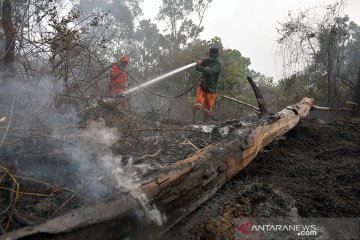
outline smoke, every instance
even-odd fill
[[[124,161],[124,157],[120,155],[115,155],[112,153],[111,146],[116,143],[119,137],[116,128],[106,128],[101,121],[99,122],[91,122],[86,129],[80,130],[78,133],[78,139],[81,139],[76,148],[68,146],[63,151],[71,153],[71,157],[79,166],[82,173],[86,178],[99,179],[103,180],[107,178],[107,182],[103,182],[106,186],[111,185],[120,192],[127,192],[138,187],[138,183],[139,179],[135,173],[131,171],[132,163],[131,165],[131,160],[126,162]],[[92,193],[99,197],[100,194],[92,189]],[[78,147],[79,144],[82,147]]]
[[[147,217],[157,225],[160,226],[165,222],[167,221],[167,219],[165,215],[161,214],[161,213],[158,208],[154,205],[149,204],[149,201],[146,195],[140,191],[136,190],[135,190],[131,192],[131,194],[134,198],[138,199],[143,209],[147,215]]]
[[[123,164],[123,156],[114,156],[110,147],[119,139],[117,129],[105,127],[101,122],[92,122],[86,129],[77,128],[79,120],[75,108],[71,105],[59,108],[55,106],[56,95],[62,91],[62,85],[50,78],[42,78],[37,81],[27,82],[14,79],[0,89],[1,99],[0,110],[10,122],[9,111],[10,100],[15,98],[15,102],[8,135],[6,137],[7,143],[19,138],[23,143],[15,149],[8,144],[2,147],[7,152],[8,160],[18,158],[18,154],[30,156],[37,154],[47,155],[58,158],[64,163],[60,168],[69,175],[60,179],[53,179],[58,177],[56,168],[60,166],[55,165],[53,159],[49,159],[45,164],[41,163],[35,168],[31,168],[25,158],[20,160],[20,164],[13,167],[23,174],[30,174],[35,178],[50,182],[57,182],[66,186],[78,188],[95,201],[100,199],[107,198],[116,190],[118,194],[124,191],[128,191],[137,187],[136,181],[138,180],[135,176],[129,175],[125,168],[130,166]],[[21,132],[14,130],[22,128]],[[33,161],[39,161],[34,157]]]
[[[8,96],[0,99],[0,111],[4,112],[1,108],[9,105],[9,100],[15,98],[14,115],[10,124],[9,134],[6,138],[8,143],[2,146],[2,154],[7,151],[5,159],[1,164],[12,168],[16,174],[50,183],[56,183],[57,187],[71,189],[75,192],[79,192],[86,197],[88,203],[94,203],[98,201],[105,201],[120,197],[122,193],[130,192],[133,197],[138,200],[147,219],[159,225],[166,221],[166,217],[159,211],[155,205],[151,205],[145,194],[139,189],[141,175],[154,168],[147,164],[138,164],[134,165],[132,157],[113,154],[112,147],[121,137],[116,128],[107,128],[102,120],[90,122],[85,128],[77,128],[79,119],[73,107],[57,108],[54,103],[57,93],[61,92],[62,86],[57,84],[53,79],[44,78],[35,83],[26,83],[14,80],[0,91],[1,96]],[[15,148],[10,143],[20,139],[21,144]],[[21,132],[15,131],[15,128],[22,128]]]

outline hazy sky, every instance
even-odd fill
[[[300,9],[306,9],[328,4],[333,3],[335,0],[235,0],[214,0],[207,12],[203,24],[205,30],[200,36],[202,39],[209,40],[216,35],[221,38],[225,48],[237,49],[241,52],[243,56],[250,58],[252,63],[250,68],[269,76],[273,76],[277,80],[282,77],[282,63],[280,58],[276,56],[277,45],[276,40],[278,36],[276,28],[280,26],[278,22],[283,22],[286,18],[289,11],[295,12]],[[353,21],[360,25],[360,0],[348,0],[348,6],[346,12]],[[155,16],[162,0],[144,0],[143,9],[146,18]]]

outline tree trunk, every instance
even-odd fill
[[[2,5],[2,17],[1,21],[5,37],[5,48],[4,50],[5,54],[2,62],[0,67],[1,75],[1,84],[2,84],[9,78],[14,76],[14,56],[15,48],[16,30],[13,24],[12,19],[12,7],[11,0],[4,0],[3,4]]]
[[[353,98],[353,102],[357,104],[355,107],[355,117],[360,117],[360,67],[359,70],[357,78],[357,84],[355,89],[355,93]]]
[[[67,214],[50,220],[40,225],[21,229],[0,236],[0,240],[11,239],[31,239],[35,237],[42,239],[90,239],[94,240],[119,239],[125,238],[130,239],[157,239],[170,228],[214,195],[216,191],[222,187],[224,183],[230,179],[247,166],[256,156],[261,149],[296,126],[300,119],[307,116],[313,103],[313,99],[305,98],[300,102],[284,109],[277,114],[252,124],[244,124],[239,121],[228,127],[234,129],[231,142],[229,139],[224,139],[205,147],[192,156],[177,162],[162,170],[159,174],[145,182],[137,189],[125,195],[120,199],[109,203],[100,203],[94,206],[73,211]]]

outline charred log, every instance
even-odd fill
[[[260,90],[257,86],[255,82],[253,81],[252,77],[247,77],[247,79],[252,87],[252,88],[257,99],[260,111],[262,115],[267,114],[268,112],[266,105],[266,103]]]
[[[230,123],[227,127],[232,129],[232,137],[215,142],[198,151],[192,156],[177,162],[163,169],[156,175],[144,181],[139,188],[123,195],[121,199],[106,203],[101,203],[91,207],[84,208],[50,220],[37,226],[24,228],[2,235],[0,239],[110,239],[120,239],[124,238],[147,239],[157,238],[207,200],[227,181],[248,165],[256,156],[261,149],[296,126],[300,119],[307,116],[313,103],[313,99],[305,98],[300,102],[286,108],[274,115],[255,123],[247,124],[239,121]]]

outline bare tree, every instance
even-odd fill
[[[1,22],[3,30],[5,37],[5,43],[3,55],[0,64],[0,71],[3,73],[0,77],[1,84],[8,78],[12,76],[14,71],[14,57],[15,47],[16,33],[16,29],[13,23],[12,18],[13,13],[11,0],[4,0],[1,7],[1,14],[2,12]]]
[[[282,35],[278,40],[282,48],[285,60],[284,71],[291,70],[295,70],[299,72],[306,70],[309,66],[312,66],[313,72],[317,74],[313,81],[317,81],[318,86],[326,86],[326,92],[323,93],[326,95],[328,105],[339,105],[341,97],[339,91],[339,86],[340,82],[338,76],[341,69],[341,65],[345,57],[345,46],[349,39],[349,34],[347,28],[348,17],[342,18],[342,13],[346,3],[346,0],[341,0],[332,5],[329,5],[324,8],[324,14],[319,14],[319,8],[314,12],[310,10],[303,11],[299,13],[294,17],[289,12],[289,20],[281,24],[281,28],[277,31]],[[319,88],[320,92],[323,89]]]

